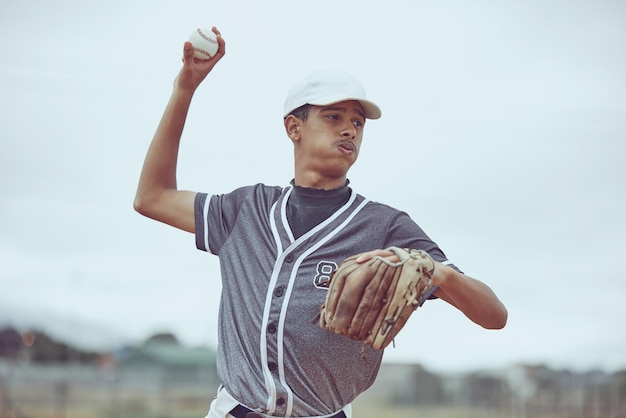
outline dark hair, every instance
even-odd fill
[[[303,121],[306,121],[308,117],[309,111],[312,105],[308,104],[304,104],[290,112],[288,116],[292,115]]]

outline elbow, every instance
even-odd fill
[[[144,215],[145,208],[145,204],[144,201],[139,194],[137,194],[134,199],[133,204],[133,209],[140,214]]]
[[[133,209],[138,213],[142,215],[147,217],[151,217],[151,209],[150,211],[151,206],[148,199],[144,196],[138,193],[135,197],[133,204]]]
[[[495,311],[491,317],[491,319],[485,326],[486,329],[490,329],[495,330],[503,329],[506,325],[508,320],[508,313],[507,309],[503,306]]]

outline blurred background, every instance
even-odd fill
[[[215,391],[214,358],[220,285],[218,259],[195,249],[193,236],[143,218],[131,209],[142,161],[181,65],[182,45],[194,28],[218,26],[227,42],[227,54],[196,93],[186,125],[179,162],[178,183],[181,188],[220,194],[248,184],[287,185],[293,173],[291,147],[281,125],[283,98],[293,83],[314,68],[339,68],[355,74],[384,113],[380,120],[367,122],[361,156],[350,174],[351,185],[362,195],[408,212],[464,272],[489,284],[509,309],[509,324],[501,331],[482,330],[446,304],[429,301],[387,352],[378,382],[361,400],[357,417],[394,407],[396,415],[427,409],[428,416],[521,416],[624,417],[625,412],[626,319],[626,268],[621,260],[626,248],[626,164],[626,3],[619,1],[411,1],[221,2],[184,0],[176,2],[33,1],[0,3],[0,332],[0,417],[154,417],[203,416]],[[410,190],[393,180],[398,177],[411,180]]]
[[[84,351],[57,341],[42,333],[5,329],[0,332],[0,418],[188,418],[205,416],[219,384],[215,366],[215,351],[207,347],[189,347],[181,344],[172,333],[155,334],[135,345],[121,347],[112,352]],[[437,372],[419,363],[396,363],[384,362],[374,385],[353,403],[353,415],[361,418],[425,416],[439,418],[539,417],[620,418],[626,416],[626,370],[607,373],[599,370],[580,372],[564,369],[554,369],[542,364],[519,364],[504,368],[479,369],[461,372]]]

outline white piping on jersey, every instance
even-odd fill
[[[203,235],[204,242],[204,247],[206,251],[210,252],[209,245],[209,226],[207,220],[208,222],[208,213],[210,205],[210,198],[207,196],[204,203],[203,208],[204,237]]]
[[[281,219],[286,231],[289,238],[289,242],[292,243],[294,240],[294,236],[292,231],[288,224],[286,208],[289,196],[294,189],[290,186],[282,202],[281,207]],[[280,237],[274,236],[278,239]]]
[[[276,408],[277,388],[268,366],[267,343],[267,328],[268,324],[273,292],[271,291],[276,285],[285,257],[298,247],[300,243],[331,223],[351,206],[358,195],[353,190],[347,203],[328,218],[294,242],[294,237],[286,217],[286,207],[289,196],[293,189],[289,186],[283,199],[280,210],[281,220],[291,243],[284,253],[280,236],[275,220],[276,202],[270,210],[270,223],[277,247],[277,259],[269,282],[261,328],[261,337],[260,346],[262,367],[268,396],[266,413],[273,414]],[[293,392],[286,382],[284,365],[283,334],[287,307],[299,267],[305,258],[329,240],[348,224],[370,200],[365,200],[353,211],[347,219],[313,246],[308,249],[294,262],[280,313],[277,331],[278,369],[280,382],[287,392],[287,403],[286,416],[290,416],[293,409]]]
[[[279,266],[282,265],[283,261],[287,254],[283,252],[282,242],[280,238],[274,216],[276,207],[276,201],[270,209],[269,218],[272,233],[275,240],[277,251],[277,255],[276,260],[268,286],[263,314],[263,318],[261,326],[261,332],[259,348],[260,349],[261,365],[263,372],[265,384],[268,395],[266,403],[267,413],[272,414],[275,410],[276,386],[269,369],[267,355],[267,325],[269,321],[269,314],[271,306],[272,296],[273,292],[271,291],[276,285],[280,270]],[[284,198],[285,203],[287,200],[293,188],[289,187]]]

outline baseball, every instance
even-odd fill
[[[189,40],[193,47],[195,57],[202,60],[207,60],[214,56],[218,49],[218,43],[215,34],[209,29],[204,29],[198,28],[190,35]]]

